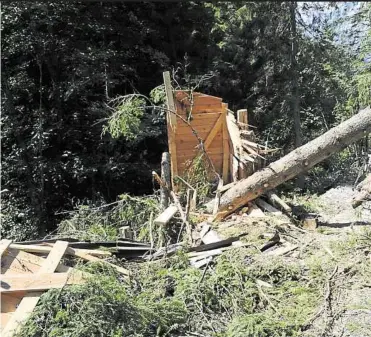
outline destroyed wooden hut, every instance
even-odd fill
[[[244,178],[245,178],[261,167],[261,154],[265,150],[255,142],[255,136],[248,123],[248,113],[247,109],[237,110],[237,120],[233,112],[228,109],[228,105],[221,98],[187,90],[171,90],[169,73],[164,73],[164,78],[168,109],[167,118],[167,123],[169,150],[171,157],[171,163],[172,177],[182,176],[198,154],[203,151],[209,158],[216,172],[223,180],[223,185]]]

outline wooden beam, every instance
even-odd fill
[[[2,294],[1,295],[1,313],[13,313],[15,312],[17,307],[22,300],[23,298],[26,294],[25,292],[18,292],[20,293]],[[2,328],[6,327],[2,324]]]
[[[171,86],[170,73],[167,71],[163,73],[165,89],[167,100],[167,109],[169,110],[166,115],[167,115],[167,121],[168,143],[169,148],[171,163],[171,176],[172,188],[175,188],[173,179],[178,173],[177,159],[176,138],[176,133],[177,119],[175,114],[170,112],[171,111],[176,112],[176,107],[174,102],[174,98]]]
[[[54,288],[61,288],[68,284],[79,284],[83,283],[83,279],[79,276],[74,275],[74,273],[45,273],[41,274],[29,274],[6,276],[2,276],[1,281],[0,293],[6,293],[22,291],[35,291],[46,290]]]
[[[12,241],[13,240],[3,239],[2,238],[0,245],[0,257],[2,256],[4,252],[8,249]]]
[[[1,275],[12,275],[33,273],[37,273],[40,269],[46,259],[42,257],[22,251],[16,250],[10,248],[2,258],[1,263]],[[67,272],[73,269],[60,263],[57,268],[57,272]]]
[[[231,171],[233,181],[237,181],[239,178],[239,163],[238,163],[240,156],[242,145],[239,131],[235,118],[231,112],[228,112],[226,119],[227,121],[227,126],[230,139],[232,146],[231,153],[232,151],[233,156],[231,160],[232,160],[232,173]]]
[[[237,111],[237,120],[241,129],[246,130],[248,130],[248,114],[247,109],[241,109]]]
[[[216,122],[205,140],[204,145],[206,151],[210,146],[215,137],[220,130],[223,124],[224,116],[222,113]]]
[[[163,211],[154,221],[155,224],[164,226],[168,223],[178,211],[178,207],[174,205],[171,205]]]
[[[131,272],[128,270],[124,268],[108,262],[104,260],[98,258],[89,254],[81,252],[77,252],[75,256],[76,256],[87,261],[94,262],[100,262],[109,265],[115,269],[120,273],[124,275],[129,276],[131,275]]]
[[[291,213],[292,211],[291,207],[285,202],[280,198],[279,198],[277,194],[276,194],[271,191],[267,191],[266,195],[267,195],[268,200],[275,205],[279,207],[284,211],[287,213]]]
[[[16,310],[9,320],[7,324],[2,332],[2,337],[9,337],[14,335],[25,321],[26,321],[36,306],[42,293],[29,293],[24,296]],[[64,255],[68,247],[68,242],[62,241],[57,241],[54,245],[47,258],[42,265],[38,273],[39,274],[45,273],[45,275],[50,276],[59,267],[60,261]],[[29,280],[29,274],[23,276]],[[4,277],[2,277],[2,282],[4,282]]]
[[[259,198],[257,198],[256,200],[255,198],[255,203],[260,207],[266,211],[270,213],[278,215],[282,215],[282,212],[277,209],[268,203],[263,200]]]
[[[229,135],[228,131],[226,118],[227,114],[227,105],[223,103],[223,110],[224,108],[223,115],[223,170],[222,174],[223,178],[223,183],[225,184],[229,182],[229,166],[230,168],[229,161],[230,156],[229,141]]]
[[[248,206],[248,210],[247,214],[252,217],[266,217],[266,216],[262,210],[253,203],[249,203]]]
[[[176,111],[172,89],[170,75],[170,71],[165,71],[167,72],[163,72],[163,77],[167,102],[167,109],[171,111],[167,112],[168,119],[168,123],[170,123],[172,129],[176,130],[176,126],[177,120],[176,115],[171,112],[176,112]]]
[[[12,244],[11,243],[10,248],[16,249],[32,253],[48,253],[52,251],[53,247],[53,246],[30,245],[16,244]],[[111,253],[107,251],[95,250],[72,248],[68,247],[66,250],[66,254],[74,256],[77,256],[77,253],[83,253],[92,255],[97,256],[108,257],[112,255]]]

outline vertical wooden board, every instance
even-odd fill
[[[240,124],[241,122],[240,127],[244,130],[248,130],[248,113],[247,109],[241,109],[237,111],[237,120]]]
[[[168,123],[169,125],[170,123],[170,127],[175,130],[176,129],[176,125],[177,119],[175,114],[170,112],[171,111],[175,112],[176,110],[175,104],[174,102],[174,98],[171,85],[170,73],[171,72],[167,71],[163,73],[163,78],[165,87],[165,91],[167,100],[167,109],[170,110],[167,114],[168,118],[167,117]]]
[[[223,179],[223,183],[226,184],[229,182],[229,166],[230,168],[229,161],[230,156],[229,143],[229,138],[228,131],[226,123],[226,113],[224,114],[223,125],[223,171],[222,175]]]
[[[171,158],[171,173],[172,177],[171,178],[173,187],[174,189],[173,178],[177,174],[177,164],[176,153],[175,134],[177,126],[177,118],[175,114],[168,111],[167,114],[167,123],[168,139],[169,151]],[[167,101],[167,109],[171,111],[176,112],[176,106],[174,102],[174,98],[171,86],[170,74],[168,71],[163,73],[163,76]]]

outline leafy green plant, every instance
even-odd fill
[[[109,336],[113,337],[136,336],[164,336],[174,328],[174,323],[181,325],[184,320],[185,309],[182,303],[171,297],[162,297],[159,293],[151,291],[145,291],[137,293],[126,283],[120,282],[113,273],[100,265],[90,266],[84,270],[93,273],[85,284],[70,286],[61,290],[53,289],[42,296],[39,304],[28,322],[19,333],[18,337],[35,336],[56,337],[65,336],[74,337]]]
[[[109,132],[113,138],[118,138],[121,136],[125,137],[128,140],[135,139],[140,131],[141,120],[144,114],[144,110],[145,100],[136,96],[129,96],[124,98],[117,101],[115,99],[113,108],[114,112],[110,117],[108,121],[108,125],[103,127],[103,134]]]
[[[153,234],[160,229],[151,228],[152,234],[150,230],[150,219],[159,213],[160,208],[156,196],[132,197],[127,194],[120,195],[120,200],[110,205],[94,207],[87,205],[80,205],[77,210],[73,213],[72,217],[61,222],[58,228],[58,236],[68,236],[95,241],[116,240],[119,234],[119,227],[125,226],[129,226],[134,233],[134,237],[139,240],[150,241],[151,235],[153,235],[152,239],[156,239],[160,236]]]

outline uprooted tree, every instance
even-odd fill
[[[349,119],[335,127],[313,140],[291,152],[285,156],[274,162],[262,170],[258,171],[249,177],[240,181],[226,192],[221,198],[218,213],[215,219],[221,219],[233,212],[240,207],[271,189],[307,170],[327,158],[332,154],[341,150],[350,144],[360,139],[371,132],[371,108],[367,107]]]

